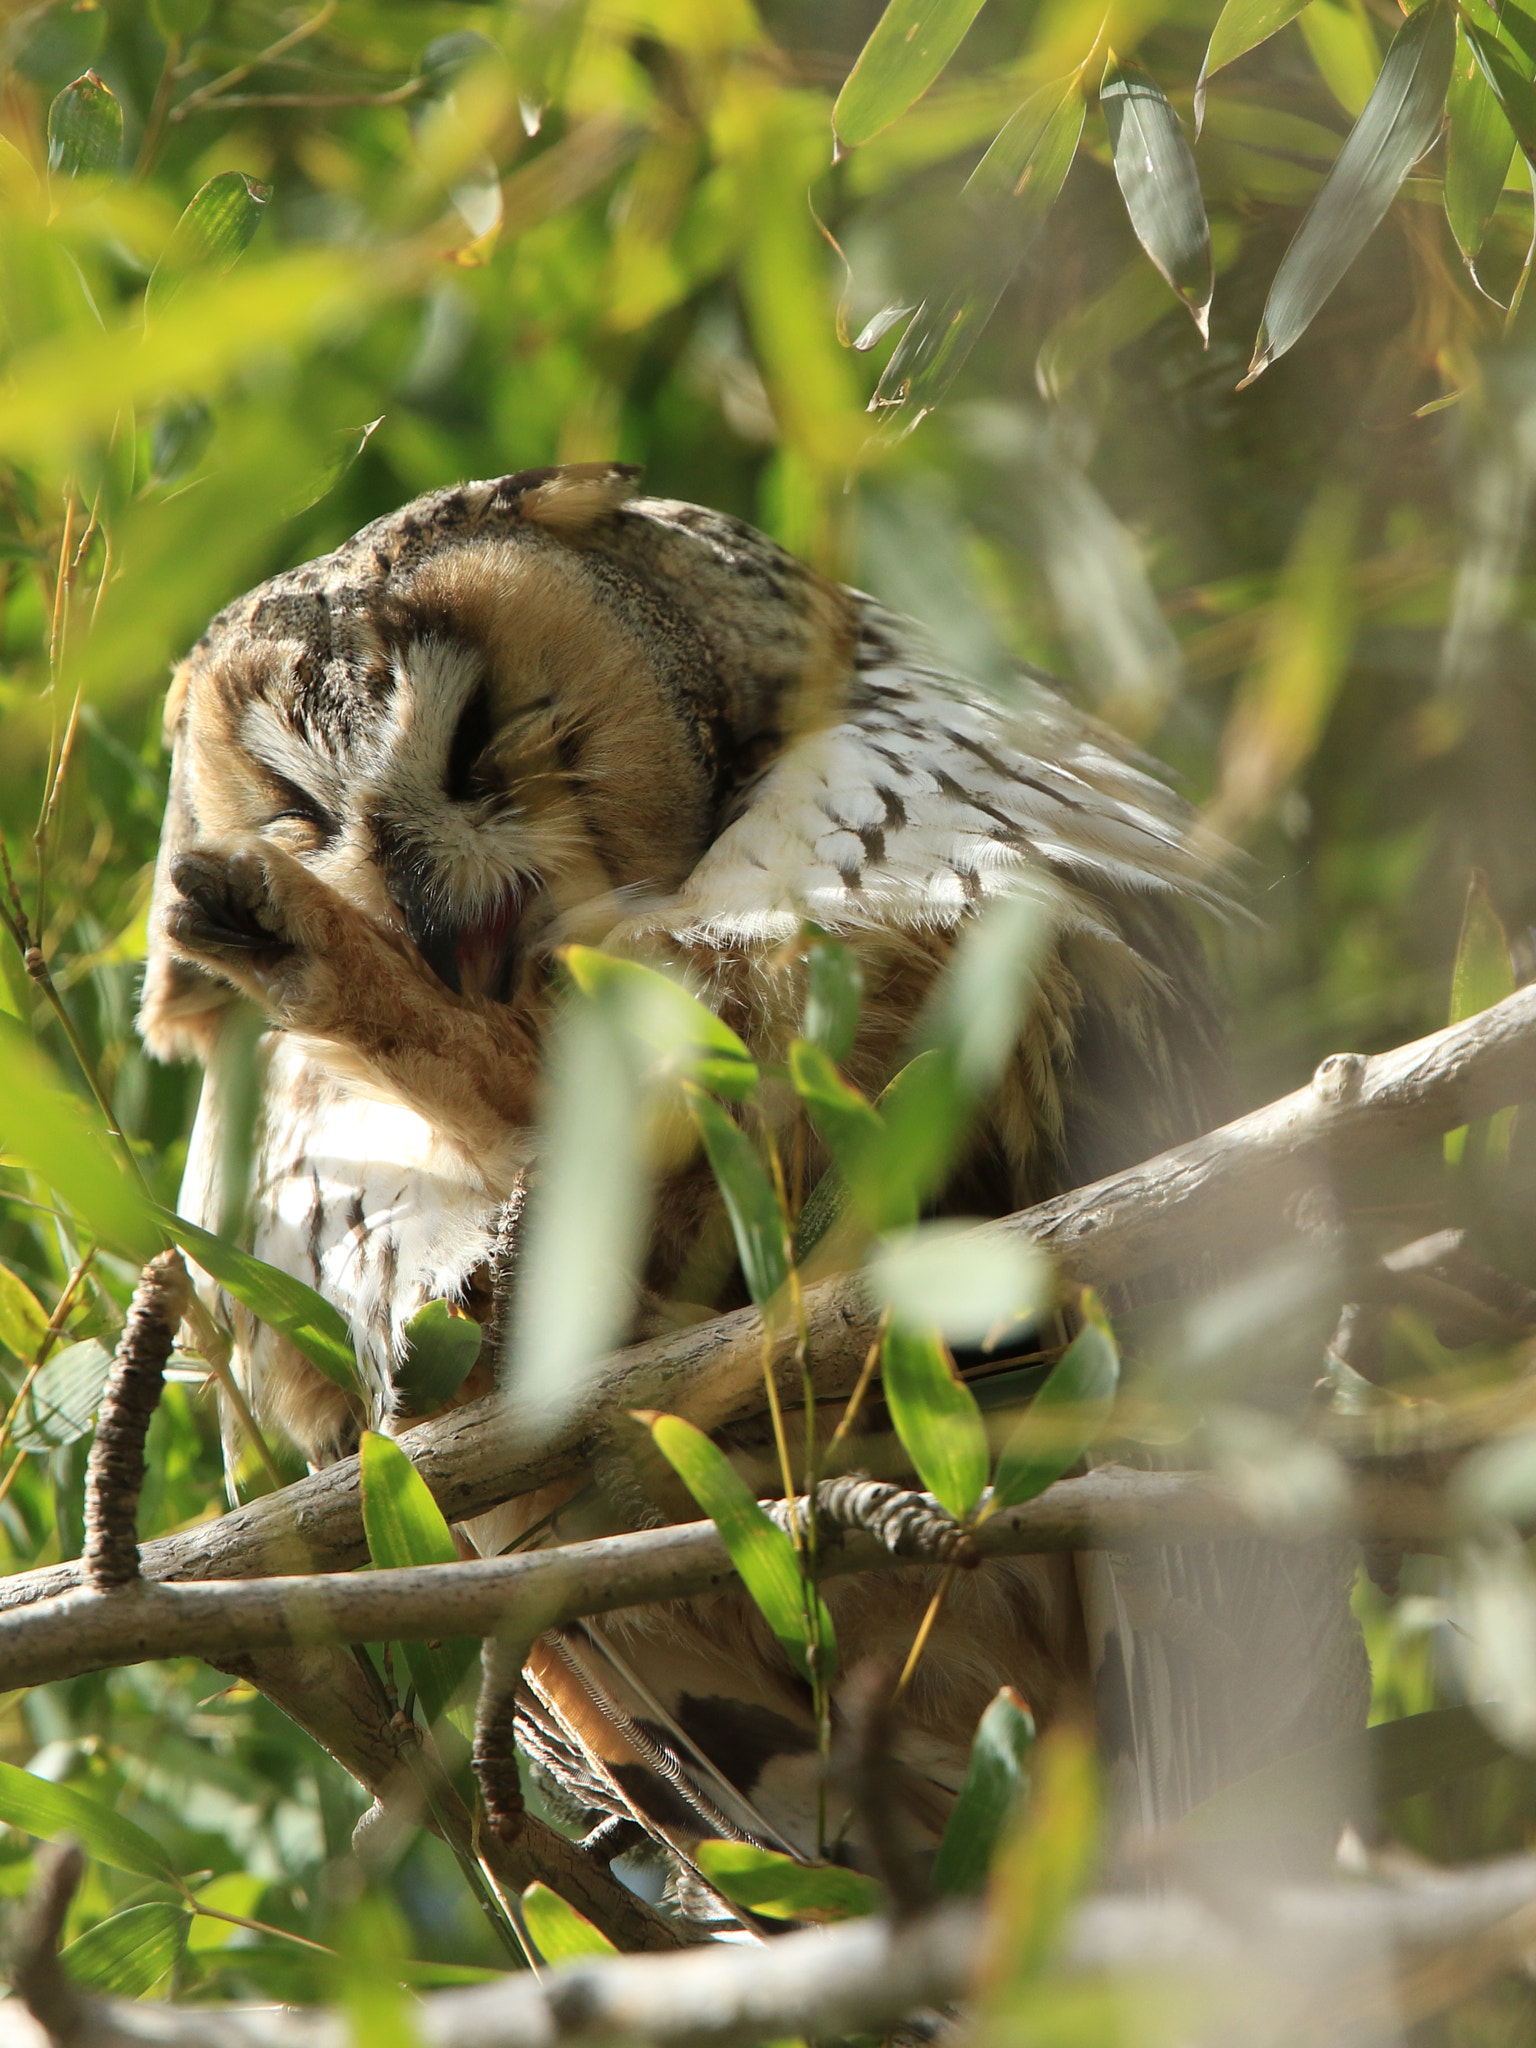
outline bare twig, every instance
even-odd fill
[[[134,1582],[139,1576],[136,1514],[144,1476],[144,1451],[148,1430],[163,1387],[163,1375],[191,1286],[179,1251],[162,1252],[146,1266],[134,1294],[103,1397],[87,1468],[84,1510],[85,1547],[84,1560],[87,1581],[98,1593]]]

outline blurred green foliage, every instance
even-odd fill
[[[1536,356],[1517,302],[1533,231],[1529,180],[1462,32],[1451,79],[1453,130],[1414,170],[1290,352],[1239,393],[1281,259],[1362,109],[1402,17],[1388,0],[1317,0],[1256,48],[1229,8],[1231,64],[1207,79],[1199,141],[1193,104],[1216,14],[1209,0],[1124,0],[1108,24],[1090,0],[991,0],[918,103],[866,72],[843,129],[871,138],[833,164],[831,107],[881,12],[876,0],[323,0],[44,0],[0,26],[0,817],[17,893],[76,1036],[158,1199],[173,1203],[197,1083],[140,1052],[131,1025],[164,779],[158,718],[169,667],[222,602],[428,487],[554,462],[615,457],[644,464],[649,490],[727,508],[925,621],[958,666],[1001,691],[1020,658],[1054,670],[1078,698],[1173,763],[1213,826],[1243,847],[1238,892],[1259,915],[1219,936],[1246,1102],[1295,1086],[1325,1052],[1390,1044],[1443,1022],[1470,870],[1480,870],[1522,976],[1536,961],[1536,737],[1523,535],[1536,468]],[[440,1844],[419,1836],[369,1905],[345,1856],[362,1795],[256,1694],[186,1662],[73,1681],[5,1702],[0,1748],[39,1775],[87,1789],[148,1830],[206,1905],[181,1944],[160,1914],[119,1929],[125,1984],[264,1998],[360,1997],[376,1956],[495,1966],[504,1961]],[[78,1552],[87,1414],[38,1439],[37,1348],[112,1341],[134,1273],[81,1240],[42,1180],[0,1168],[0,1369],[13,1410],[0,1463],[0,1548],[13,1571]],[[189,1363],[155,1418],[144,1534],[218,1512],[225,1492],[211,1393]],[[1456,1696],[1438,1580],[1415,1564],[1403,1603],[1365,1591],[1383,1717]],[[1403,1824],[1427,1852],[1485,1854],[1536,1827],[1531,1772],[1510,1762],[1492,1795],[1425,1794]],[[928,364],[910,308],[956,305],[968,324],[939,406],[865,410],[894,348]],[[1183,178],[1180,246],[1094,104],[1111,48],[1171,177]],[[182,1894],[93,1862],[69,1932]],[[0,1004],[69,1069],[60,1025],[10,945],[0,946]],[[1515,2041],[1532,2008],[1499,1995],[1456,2041]],[[1415,1372],[1465,1372],[1423,1329],[1397,1337]],[[0,1840],[0,1894],[25,1889],[32,1844]],[[1031,165],[1060,197],[1007,211]],[[1208,348],[1188,316],[1214,275]]]

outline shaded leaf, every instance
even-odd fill
[[[689,1089],[689,1102],[730,1220],[743,1273],[753,1300],[762,1308],[773,1300],[788,1278],[790,1251],[784,1217],[773,1182],[753,1143],[722,1107],[698,1089]]]
[[[1458,22],[1456,53],[1447,103],[1449,126],[1444,183],[1446,214],[1464,260],[1470,265],[1479,254],[1507,175],[1515,144],[1514,134]]]
[[[234,266],[255,234],[271,195],[270,188],[238,171],[225,171],[208,180],[188,203],[150,277],[145,294],[145,318],[152,320],[166,308],[193,274],[222,275]]]
[[[941,1838],[931,1876],[932,1889],[940,1895],[979,1892],[985,1885],[997,1843],[1028,1782],[1028,1766],[1035,1739],[1034,1721],[1025,1702],[1013,1687],[1004,1687],[983,1713],[972,1742],[966,1776]]]
[[[832,118],[838,152],[866,142],[897,119],[936,79],[958,47],[979,10],[983,0],[890,0],[837,97]]]
[[[19,1410],[12,1441],[20,1451],[44,1452],[69,1445],[90,1432],[112,1364],[111,1355],[95,1339],[87,1339],[53,1354],[38,1374]]]
[[[757,1069],[743,1042],[707,1006],[678,983],[651,968],[586,947],[569,946],[559,955],[578,988],[590,998],[609,1001],[634,1035],[662,1058],[664,1070],[695,1081],[698,1085],[733,1100],[746,1099],[757,1085]]]
[[[351,1393],[362,1395],[354,1348],[346,1321],[330,1303],[303,1282],[219,1238],[171,1211],[158,1209],[154,1212],[170,1237],[231,1294],[267,1324],[287,1337],[329,1380]]]
[[[802,1863],[787,1855],[743,1842],[707,1840],[698,1843],[694,1858],[706,1878],[729,1902],[769,1918],[822,1924],[875,1913],[884,1905],[884,1889],[873,1879],[838,1865]]]
[[[69,177],[110,172],[117,166],[122,151],[123,119],[121,106],[109,88],[92,69],[61,90],[48,109],[48,171]]]
[[[987,1932],[977,1990],[984,2010],[1006,2009],[1013,2000],[1028,1996],[1034,1981],[1054,1953],[1061,1928],[1089,1878],[1096,1860],[1099,1810],[1096,1759],[1092,1739],[1084,1728],[1069,1721],[1055,1724],[1035,1746],[1032,1762],[1032,1793],[1018,1824],[1010,1831],[994,1861]]]
[[[885,1127],[874,1105],[841,1078],[824,1049],[804,1040],[795,1040],[789,1047],[788,1068],[792,1084],[832,1160],[843,1186],[870,1228],[877,1230],[915,1212],[898,1163],[891,1158]]]
[[[882,1388],[895,1428],[925,1488],[959,1521],[970,1515],[986,1487],[990,1458],[985,1426],[972,1392],[959,1379],[944,1344],[936,1332],[892,1322],[882,1345]]]
[[[34,1355],[48,1326],[49,1316],[30,1289],[10,1267],[0,1264],[0,1343],[19,1359],[28,1360]]]
[[[638,1418],[647,1424],[657,1445],[721,1535],[734,1566],[795,1668],[810,1678],[808,1650],[811,1634],[797,1556],[791,1538],[767,1515],[724,1454],[703,1432],[679,1417],[643,1412]],[[823,1680],[831,1677],[835,1662],[833,1626],[819,1594],[811,1590],[823,1648]]]
[[[1299,340],[1385,215],[1407,173],[1434,142],[1441,128],[1455,47],[1455,16],[1447,0],[1426,0],[1397,31],[1366,109],[1344,144],[1333,169],[1287,251],[1269,293],[1252,363],[1243,382],[1248,383]]]
[[[935,1327],[950,1344],[983,1345],[1007,1328],[1036,1314],[1052,1297],[1050,1266],[1036,1246],[1015,1233],[981,1232],[958,1221],[935,1221],[887,1234],[872,1255],[867,1270],[873,1296],[909,1327]]]
[[[1119,1355],[1112,1334],[1100,1324],[1090,1321],[1076,1336],[1051,1373],[999,1456],[991,1504],[994,1509],[1015,1505],[1037,1496],[1074,1466],[1105,1425],[1119,1378]]]
[[[531,1937],[545,1964],[554,1965],[614,1954],[614,1944],[596,1927],[547,1885],[537,1881],[526,1886],[521,1895],[524,1917]]]
[[[413,1413],[424,1416],[443,1406],[457,1393],[477,1361],[482,1341],[482,1327],[470,1317],[454,1314],[445,1300],[429,1301],[411,1317],[405,1327],[407,1353],[393,1371],[394,1385]]]
[[[150,0],[149,12],[157,33],[167,42],[183,40],[198,33],[205,25],[211,12],[212,0]]]
[[[1111,143],[1115,174],[1136,236],[1156,268],[1189,309],[1203,340],[1208,340],[1209,309],[1214,283],[1209,232],[1196,166],[1180,122],[1161,87],[1140,65],[1111,58],[1099,92]]]
[[[851,948],[821,932],[812,936],[807,951],[807,988],[803,1036],[834,1062],[845,1060],[852,1048],[858,1025],[863,987],[862,967]],[[854,346],[868,346],[861,336]]]
[[[359,1443],[363,1520],[370,1558],[377,1568],[396,1568],[458,1562],[458,1550],[446,1520],[426,1484],[397,1443],[377,1432],[365,1431]],[[450,1705],[479,1653],[478,1639],[460,1638],[437,1644],[415,1640],[402,1646],[428,1725],[434,1723]]]
[[[1194,103],[1197,137],[1202,126],[1207,83],[1211,76],[1270,37],[1302,11],[1308,0],[1226,0],[1210,39],[1196,87]]]
[[[86,1854],[115,1868],[158,1881],[176,1882],[176,1872],[165,1852],[149,1833],[115,1813],[105,1804],[73,1786],[52,1783],[7,1763],[0,1762],[0,1820],[19,1830],[49,1841],[74,1840]]]
[[[100,1922],[62,1949],[59,1959],[72,1986],[83,1990],[130,1999],[143,1997],[176,1965],[186,1945],[190,1916],[185,1908],[172,1902],[151,1902],[130,1907]]]

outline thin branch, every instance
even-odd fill
[[[169,116],[173,122],[179,122],[230,86],[238,84],[254,70],[279,58],[324,27],[335,14],[338,0],[324,0],[324,5],[315,14],[253,56],[188,95]]]

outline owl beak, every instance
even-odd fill
[[[444,984],[455,994],[463,993],[458,956],[461,925],[429,906],[415,869],[401,865],[386,871],[389,892],[410,937],[424,961]]]
[[[391,894],[411,938],[424,961],[454,994],[487,996],[502,1001],[513,978],[516,933],[521,905],[521,893],[510,889],[490,911],[473,920],[457,921],[429,908],[409,876],[396,876]]]

